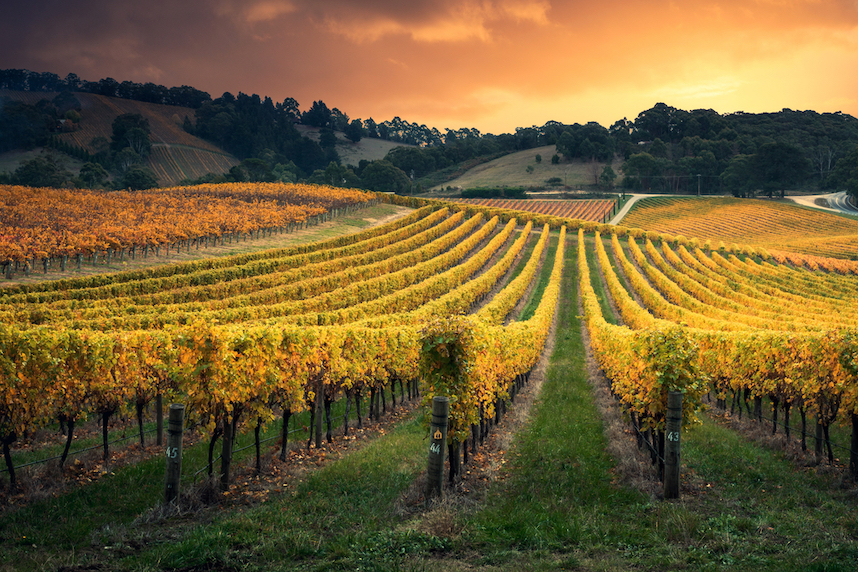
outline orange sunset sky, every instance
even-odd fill
[[[681,1],[641,0],[560,1],[556,0],[307,0],[55,1],[35,0],[6,6],[0,22],[0,68],[20,68],[66,76],[70,71],[91,82],[105,77],[173,86],[190,85],[217,97],[226,91],[270,96],[276,103],[293,96],[304,111],[319,99],[355,118],[383,121],[397,117],[439,128],[475,127],[485,133],[503,133],[553,120],[568,123],[596,121],[606,126],[625,117],[632,119],[659,101],[683,109],[710,108],[720,113],[778,111],[784,108],[858,114],[858,3],[854,0],[685,0]]]

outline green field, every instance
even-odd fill
[[[606,163],[588,163],[577,159],[570,162],[563,160],[557,165],[551,164],[551,157],[557,152],[554,144],[509,154],[485,163],[480,164],[470,169],[459,177],[432,188],[433,191],[443,190],[449,187],[465,189],[483,187],[544,187],[550,191],[551,186],[546,183],[548,179],[557,178],[561,181],[558,190],[565,186],[575,189],[595,187],[594,175],[597,180]],[[620,166],[622,161],[616,161],[611,165],[618,177],[614,184],[619,184],[621,180]],[[541,156],[541,161],[537,163],[535,158],[537,154]],[[528,172],[528,166],[533,166],[533,172]]]

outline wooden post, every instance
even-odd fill
[[[445,453],[447,442],[447,433],[449,413],[449,398],[436,395],[433,399],[430,429],[430,443],[428,457],[426,501],[428,505],[431,498],[442,495],[444,476]]]
[[[165,491],[164,500],[166,504],[177,500],[179,493],[181,470],[184,408],[184,404],[171,404],[169,409],[168,436],[166,452]]]
[[[680,448],[683,393],[676,391],[669,391],[666,418],[666,430],[664,482],[664,499],[679,499],[680,466]]]

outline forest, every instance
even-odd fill
[[[621,118],[607,128],[595,122],[567,124],[551,120],[540,126],[518,127],[514,133],[486,134],[472,128],[442,130],[396,118],[378,123],[373,119],[351,119],[346,113],[319,100],[304,111],[291,96],[276,104],[269,96],[224,93],[218,99],[190,86],[168,87],[105,78],[96,82],[81,80],[75,73],[67,76],[23,70],[0,70],[0,89],[54,93],[35,105],[0,99],[0,152],[47,145],[68,120],[75,120],[75,91],[193,108],[194,120],[185,122],[185,130],[218,146],[243,162],[226,173],[213,173],[189,183],[259,181],[312,182],[396,192],[417,192],[451,178],[447,173],[513,152],[554,144],[553,163],[581,160],[610,164],[621,157],[622,186],[633,191],[685,194],[731,194],[738,197],[783,195],[786,191],[846,190],[858,197],[858,119],[847,114],[785,109],[777,112],[721,114],[711,109],[682,110],[659,102],[633,119]],[[343,165],[336,151],[337,131],[354,143],[367,136],[405,144],[390,151],[383,160],[362,161],[357,165]],[[107,171],[117,171],[117,154],[126,146],[113,140],[109,154],[94,160]],[[295,127],[300,124],[320,129],[319,141],[308,138]],[[25,172],[5,175],[9,182],[28,185]],[[152,184],[138,170],[136,185]],[[95,182],[103,185],[107,177],[99,174]],[[73,184],[88,186],[80,177]]]

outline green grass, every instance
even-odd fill
[[[426,461],[425,428],[421,418],[412,418],[383,438],[377,439],[359,451],[318,471],[301,484],[291,497],[225,516],[212,523],[191,527],[179,542],[166,541],[144,551],[138,558],[144,566],[156,569],[168,562],[170,567],[208,569],[218,567],[229,569],[264,570],[290,565],[305,565],[311,569],[358,569],[361,562],[392,561],[411,546],[442,547],[445,542],[405,530],[395,530],[397,518],[393,511],[394,502],[413,481]]]
[[[518,318],[519,321],[525,321],[531,318],[535,313],[542,298],[542,295],[549,282],[553,264],[558,246],[558,239],[554,232],[549,238],[545,248],[545,253],[541,267],[536,277],[537,281],[529,297]]]
[[[75,553],[101,534],[127,527],[141,514],[161,502],[164,492],[164,460],[158,455],[137,463],[112,470],[94,483],[65,492],[61,491],[49,498],[35,502],[19,510],[0,517],[0,538],[11,542],[5,551],[0,551],[0,570],[42,570],[47,564]],[[205,438],[195,444],[187,443],[183,450],[182,475],[182,490],[188,490],[207,479],[208,440]],[[252,426],[236,437],[235,452],[232,471],[253,461],[255,454],[253,431]],[[289,443],[306,443],[308,432],[300,428],[309,426],[309,411],[291,416],[290,425]],[[333,430],[341,427],[345,404],[341,399],[332,406]],[[261,435],[261,439],[278,438],[283,424],[277,421],[266,428]],[[353,405],[350,415],[350,428],[356,425],[356,410]],[[275,445],[263,443],[263,449],[270,456]],[[362,402],[362,414],[367,415],[368,399]],[[220,439],[215,446],[215,459],[220,453]],[[214,473],[219,472],[220,463],[215,460]],[[74,464],[74,459],[70,457],[66,464]],[[147,443],[152,443],[152,437],[147,435]],[[390,393],[386,392],[389,407]]]
[[[453,179],[435,185],[432,190],[446,189],[448,186],[466,188],[495,187],[509,186],[514,187],[547,187],[546,183],[548,179],[556,177],[563,181],[563,185],[575,188],[588,188],[594,185],[590,165],[579,160],[568,161],[562,160],[556,165],[551,163],[551,158],[556,152],[555,145],[549,145],[508,154],[487,162],[479,164]],[[597,174],[600,174],[605,164],[597,163]],[[542,161],[538,163],[534,160],[537,154],[541,155]],[[619,173],[619,163],[612,166],[615,172]],[[531,173],[527,171],[528,166],[534,167]],[[615,182],[619,185],[622,177]]]

